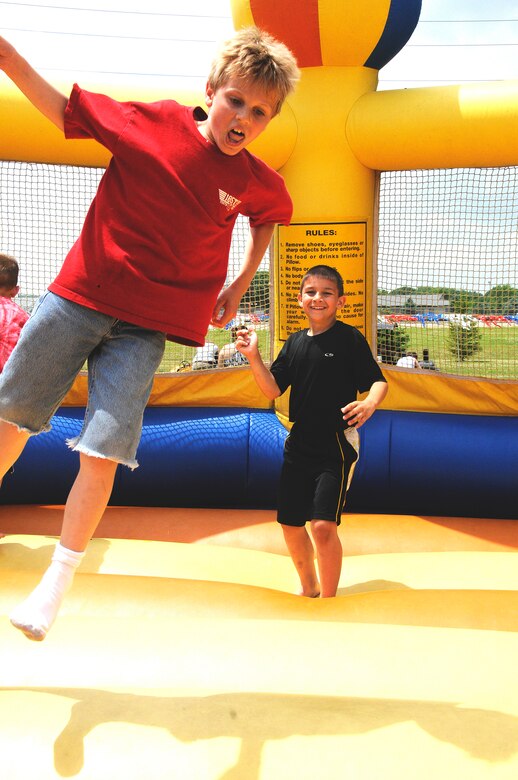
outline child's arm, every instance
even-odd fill
[[[226,288],[220,292],[214,308],[211,323],[217,327],[224,327],[236,314],[242,297],[249,287],[270,242],[274,227],[273,222],[255,227],[251,227],[240,272],[234,281]]]
[[[60,129],[64,130],[64,113],[69,99],[53,87],[39,75],[8,41],[0,37],[0,67],[13,82],[37,109]]]
[[[388,389],[388,383],[381,381],[375,381],[372,385],[368,394],[364,400],[352,402],[341,409],[344,419],[349,426],[353,426],[359,428],[370,418],[376,409],[386,396]]]
[[[256,332],[252,329],[242,329],[237,332],[236,347],[248,360],[258,387],[269,400],[273,400],[282,394],[272,374],[264,363],[258,349],[258,341]]]

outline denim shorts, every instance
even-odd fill
[[[137,326],[98,312],[48,292],[39,300],[23,330],[19,341],[0,376],[0,419],[14,424],[21,430],[33,435],[50,429],[50,421],[82,368],[88,361],[88,400],[82,429],[78,437],[67,442],[71,448],[88,455],[110,459],[133,468],[137,467],[136,452],[141,434],[143,413],[151,391],[154,374],[160,364],[165,346],[165,334]]]

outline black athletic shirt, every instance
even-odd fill
[[[343,430],[344,424],[341,408],[356,399],[358,394],[369,390],[375,381],[386,381],[363,335],[355,328],[338,320],[330,329],[316,336],[308,336],[308,328],[293,334],[287,340],[271,367],[271,371],[282,394],[290,385],[289,420],[305,428]]]

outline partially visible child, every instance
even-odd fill
[[[97,140],[113,154],[87,215],[80,236],[68,254],[59,273],[37,305],[0,380],[0,478],[21,454],[29,437],[49,429],[51,419],[87,359],[89,371],[89,401],[82,430],[68,445],[79,454],[79,471],[66,501],[61,537],[43,579],[25,601],[11,612],[11,623],[32,640],[43,640],[52,624],[110,497],[118,464],[134,469],[144,410],[168,339],[194,347],[202,346],[210,323],[221,328],[233,319],[268,246],[276,223],[289,224],[293,206],[282,177],[245,148],[265,130],[297,83],[299,72],[293,54],[281,43],[255,27],[239,30],[220,50],[209,73],[205,94],[206,108],[184,106],[171,99],[146,104],[138,101],[123,102],[74,86],[69,98],[43,79],[7,41],[0,37],[0,67],[38,110],[69,138]],[[239,212],[250,219],[250,231],[240,271],[231,284],[224,288],[233,226]]]
[[[19,269],[17,261],[8,254],[0,253],[0,374],[18,341],[21,331],[30,316],[13,300],[19,291],[18,281]],[[0,531],[0,539],[5,535]],[[0,475],[0,487],[3,479]]]
[[[13,300],[19,291],[18,281],[19,269],[17,261],[8,254],[0,253],[0,374],[18,341],[21,331],[30,316]]]
[[[274,400],[290,387],[289,418],[293,425],[286,440],[280,481],[277,520],[282,526],[287,547],[301,581],[301,595],[312,597],[332,597],[336,595],[341,572],[343,551],[338,534],[338,528],[353,467],[358,455],[358,429],[370,418],[387,393],[387,384],[366,340],[356,328],[337,320],[337,314],[345,302],[343,279],[335,269],[325,264],[310,268],[302,279],[298,301],[308,319],[309,328],[290,335],[270,369],[265,366],[258,349],[257,334],[252,330],[238,332],[237,347],[248,359],[258,386],[269,399]],[[364,400],[357,400],[357,394],[369,391]],[[306,529],[309,521],[315,547]],[[319,574],[318,579],[315,564],[315,548]]]

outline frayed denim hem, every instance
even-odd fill
[[[0,417],[0,421],[12,425],[17,428],[18,432],[21,432],[29,434],[29,436],[34,436],[50,431],[52,427],[50,423],[47,423],[44,427],[39,430],[35,431],[30,429],[15,422],[2,417]]]
[[[114,461],[131,469],[134,470],[139,467],[138,461],[136,459],[130,460],[113,457],[109,457],[101,453],[92,450],[79,443],[79,436],[65,440],[66,444],[71,450],[93,457]]]

